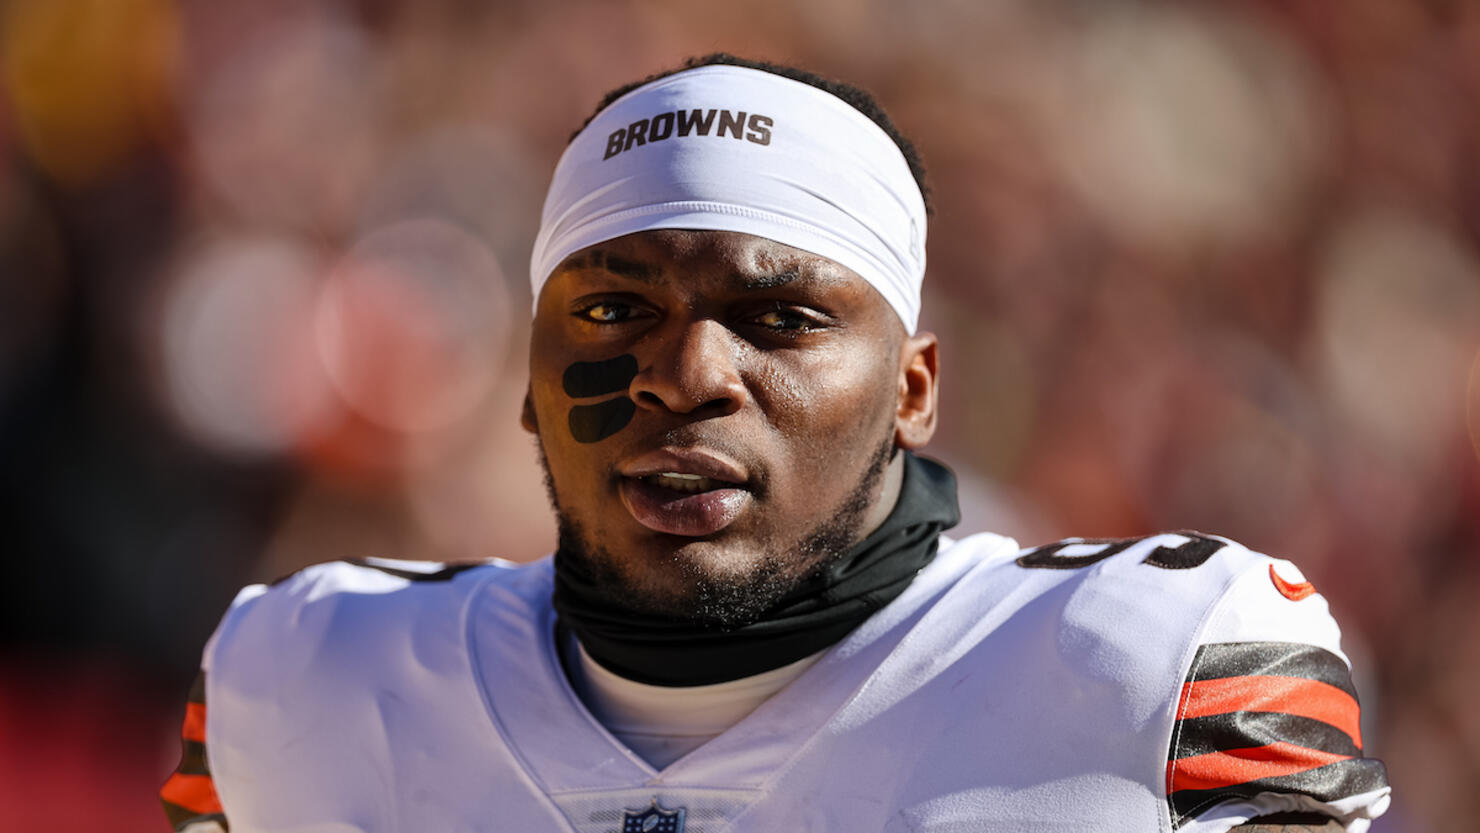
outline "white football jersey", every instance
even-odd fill
[[[1223,831],[1259,814],[1319,812],[1359,831],[1386,808],[1388,789],[1380,762],[1362,757],[1357,705],[1328,606],[1292,566],[1222,539],[1188,533],[1112,542],[1071,541],[1020,552],[1011,540],[989,534],[949,540],[906,591],[739,723],[660,771],[623,746],[584,707],[562,672],[554,626],[552,562],[456,567],[385,561],[327,563],[240,594],[205,650],[205,689],[185,728],[200,753],[163,794],[177,826],[226,822],[233,833],[464,833],[480,832],[671,833],[1082,831]]]

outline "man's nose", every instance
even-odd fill
[[[640,409],[704,416],[721,416],[736,412],[744,405],[748,395],[738,367],[735,340],[727,328],[714,320],[699,320],[679,324],[672,334],[661,338],[650,351],[639,351],[649,362],[634,378],[628,391]]]

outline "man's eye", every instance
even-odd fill
[[[634,316],[634,310],[630,305],[612,302],[607,302],[590,305],[580,310],[578,316],[587,320],[599,323],[614,323],[627,320]]]
[[[765,311],[757,316],[752,320],[760,326],[775,330],[788,331],[803,331],[814,329],[818,322],[803,314],[795,311],[783,309]]]

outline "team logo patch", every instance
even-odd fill
[[[1308,581],[1290,582],[1277,573],[1274,564],[1269,564],[1269,575],[1277,591],[1287,598],[1293,601],[1300,601],[1312,595],[1316,592],[1312,583]]]
[[[681,807],[673,810],[663,808],[654,797],[650,806],[642,811],[624,810],[622,833],[683,833],[685,809]]]

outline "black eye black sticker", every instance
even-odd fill
[[[625,393],[638,371],[637,359],[632,354],[624,354],[611,359],[593,362],[577,362],[570,365],[563,374],[562,385],[566,394],[574,399],[618,393],[623,395],[590,405],[574,405],[569,413],[568,424],[573,437],[580,443],[594,443],[611,436],[626,426],[635,414],[636,405]]]
[[[580,443],[594,443],[611,436],[619,431],[629,423],[635,412],[636,405],[630,398],[623,396],[587,406],[577,405],[572,408],[569,415],[569,427],[574,438]]]
[[[626,391],[638,371],[637,359],[631,354],[624,354],[611,359],[593,362],[577,362],[570,365],[563,374],[562,383],[565,393],[572,398],[583,398]]]

